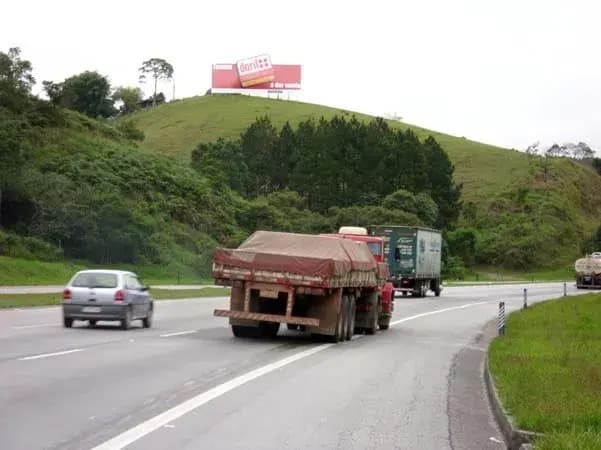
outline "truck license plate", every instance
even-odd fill
[[[82,308],[82,312],[87,313],[97,313],[101,312],[101,307],[89,306],[88,307],[84,307]]]
[[[277,299],[279,294],[279,290],[261,289],[260,292],[260,297],[275,299]]]

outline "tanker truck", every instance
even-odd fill
[[[288,324],[289,328],[299,328],[334,342],[350,339],[355,332],[375,333],[380,319],[380,311],[392,308],[390,304],[384,305],[380,293],[389,275],[387,264],[375,261],[366,242],[325,236],[265,231],[256,231],[236,249],[217,248],[213,256],[213,275],[216,285],[231,286],[230,309],[215,309],[214,316],[228,317],[234,337],[259,337],[272,338],[276,336],[282,323]]]
[[[578,289],[585,289],[590,288],[597,289],[601,288],[601,252],[595,252],[591,254],[579,259],[575,262],[576,280],[576,285]]]

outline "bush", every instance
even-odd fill
[[[134,120],[122,120],[117,124],[116,128],[127,138],[136,141],[142,141],[145,139],[145,135],[143,131],[137,128]]]
[[[37,238],[28,236],[20,236],[12,233],[0,232],[0,255],[17,258],[30,259],[38,259],[44,261],[57,261],[63,258],[63,250],[52,245]]]

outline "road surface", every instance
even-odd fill
[[[373,336],[355,336],[352,341],[336,345],[313,342],[302,333],[283,330],[275,341],[233,339],[226,320],[211,316],[214,308],[228,305],[226,297],[157,302],[154,328],[123,331],[110,324],[92,330],[79,321],[74,329],[62,329],[60,309],[55,307],[1,311],[0,321],[0,447],[4,449],[102,449],[127,447],[133,449],[314,449],[503,449],[502,439],[488,408],[480,375],[485,347],[479,339],[483,326],[496,316],[498,300],[506,300],[508,312],[521,306],[523,286],[529,289],[529,303],[562,295],[563,284],[488,286],[446,288],[440,298],[396,298],[392,328]],[[569,294],[576,293],[574,286],[568,286]]]

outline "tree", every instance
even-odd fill
[[[110,83],[106,77],[94,71],[87,71],[66,79],[61,83],[57,83],[44,81],[44,88],[52,103],[70,109],[78,111],[91,117],[108,117],[113,116],[116,112],[114,105],[114,100],[110,98]]]
[[[20,58],[20,48],[10,48],[7,54],[0,51],[0,226],[2,222],[2,202],[4,192],[16,183],[19,178],[25,158],[25,154],[28,144],[27,140],[31,127],[24,114],[27,110],[31,102],[31,87],[36,82],[31,73],[32,67],[30,62]]]
[[[15,112],[22,112],[28,102],[30,96],[30,92],[35,80],[31,73],[32,69],[31,63],[26,60],[22,60],[20,54],[20,49],[15,47],[9,49],[8,53],[0,52],[0,107],[5,107]]]
[[[580,160],[593,158],[596,152],[587,144],[583,142],[579,142],[576,144],[571,143],[563,144],[568,150],[572,158]]]
[[[601,226],[599,226],[595,232],[587,239],[582,243],[582,251],[588,254],[597,251],[601,251]]]
[[[592,163],[593,167],[597,172],[600,176],[601,174],[601,158],[593,158]]]
[[[382,202],[382,206],[388,209],[407,212],[415,214],[425,225],[433,225],[437,219],[438,215],[438,208],[435,202],[428,194],[423,192],[415,195],[408,191],[403,189],[399,189],[385,197]]]
[[[143,62],[141,67],[138,69],[140,73],[140,81],[144,82],[149,74],[154,80],[153,107],[156,105],[157,86],[158,80],[163,79],[169,80],[172,79],[174,71],[173,66],[165,60],[158,58],[152,58]]]
[[[133,112],[141,108],[140,104],[142,100],[142,92],[140,88],[136,87],[131,87],[121,86],[116,89],[111,98],[115,101],[121,101],[122,103],[119,109],[121,114],[128,114]]]

